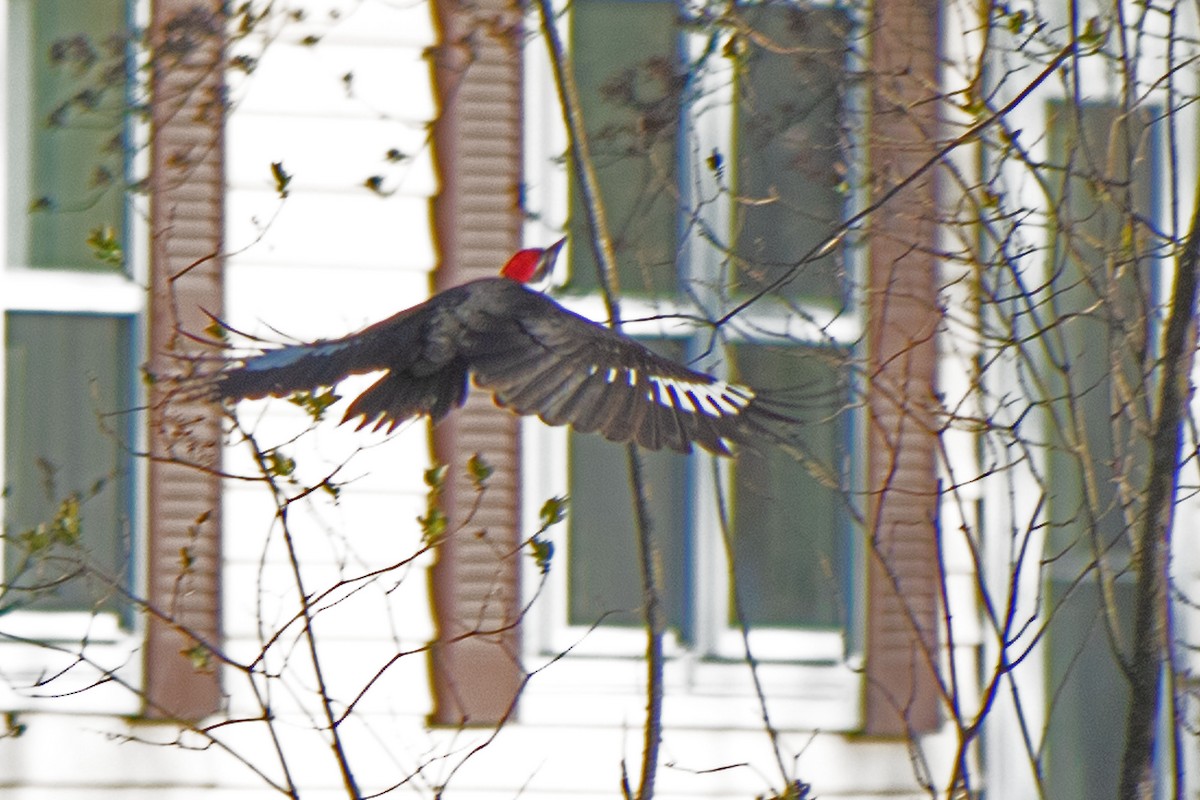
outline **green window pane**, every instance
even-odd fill
[[[132,318],[117,316],[9,312],[6,316],[5,377],[5,583],[32,591],[7,591],[3,605],[24,604],[43,610],[119,609],[121,601],[106,581],[79,574],[80,557],[108,577],[124,584],[129,563],[132,460],[127,449],[131,442]],[[79,498],[79,537],[77,543],[62,543],[30,555],[28,532],[53,521],[62,501],[73,495]]]
[[[572,5],[572,55],[586,127],[615,249],[622,293],[674,296],[676,292],[676,147],[680,102],[677,13],[675,3],[646,1],[580,0]],[[591,244],[591,234],[577,188],[573,182],[570,207],[571,291],[590,292],[599,287]]]
[[[1139,515],[1139,487],[1145,486],[1149,465],[1144,428],[1134,423],[1140,411],[1151,406],[1144,393],[1152,390],[1146,358],[1158,336],[1154,302],[1154,238],[1131,223],[1131,216],[1154,220],[1154,183],[1161,157],[1151,109],[1130,115],[1116,104],[1055,102],[1047,104],[1048,165],[1057,179],[1051,182],[1052,238],[1051,284],[1045,314],[1057,321],[1050,344],[1055,362],[1046,364],[1047,394],[1056,400],[1046,408],[1045,428],[1050,445],[1047,459],[1049,606],[1054,609],[1054,624],[1048,627],[1047,692],[1055,698],[1045,731],[1047,796],[1082,800],[1108,793],[1117,782],[1124,734],[1111,720],[1124,718],[1130,701],[1128,684],[1105,630],[1108,599],[1098,591],[1093,567],[1099,549],[1117,578],[1111,589],[1120,628],[1130,629],[1133,602],[1127,520]]]
[[[1149,255],[1150,237],[1142,234],[1139,254],[1128,224],[1130,211],[1152,219],[1153,140],[1145,116],[1128,116],[1117,106],[1090,104],[1077,106],[1054,102],[1048,108],[1049,151],[1059,179],[1052,187],[1057,220],[1050,228],[1053,239],[1053,304],[1060,323],[1056,328],[1057,359],[1070,367],[1052,378],[1058,382],[1053,394],[1066,399],[1054,404],[1048,430],[1059,438],[1051,452],[1051,515],[1057,535],[1051,547],[1063,550],[1093,525],[1103,541],[1110,542],[1124,534],[1126,513],[1117,491],[1119,485],[1143,486],[1147,461],[1141,435],[1130,427],[1131,413],[1113,414],[1116,386],[1146,387],[1144,354],[1153,348],[1155,319],[1150,310],[1156,261]],[[1132,162],[1109,155],[1129,152],[1130,140],[1143,151]],[[1089,503],[1084,481],[1088,471],[1092,476],[1094,502]],[[1085,470],[1080,459],[1084,444],[1091,459]],[[1072,416],[1085,422],[1082,428],[1071,423]]]
[[[844,591],[848,555],[845,498],[839,487],[844,483],[848,409],[838,354],[813,348],[739,345],[734,348],[739,379],[749,384],[783,391],[795,405],[787,412],[798,419],[799,442],[810,461],[806,465],[767,440],[741,447],[734,468],[734,541],[736,589],[747,622],[757,627],[841,627],[846,619]],[[731,604],[730,624],[738,624]]]
[[[625,445],[612,443],[595,434],[569,435],[570,506],[568,576],[569,593],[568,614],[570,624],[591,625],[602,619],[605,625],[641,625],[643,598],[636,529],[629,485]],[[670,627],[683,631],[685,600],[688,594],[689,563],[684,537],[687,457],[671,452],[642,452],[645,487],[658,555],[664,604]],[[674,358],[683,353],[680,343],[655,341],[654,350]]]
[[[842,103],[845,96],[846,40],[850,26],[844,10],[815,9],[786,4],[740,7],[738,13],[759,36],[746,38],[744,57],[737,82],[734,181],[738,201],[734,203],[734,233],[739,264],[733,279],[735,292],[753,292],[770,283],[831,234],[844,217],[844,201],[839,186],[845,178],[843,164]],[[823,301],[840,308],[843,291],[837,255],[833,253],[801,267],[797,277],[780,292],[792,298]]]
[[[11,182],[9,201],[13,222],[9,252],[12,263],[31,267],[110,270],[116,266],[97,258],[87,243],[91,231],[109,229],[119,238],[125,231],[125,114],[128,73],[126,62],[126,0],[15,0],[9,4],[10,114],[14,124],[9,154],[10,172],[22,179]]]

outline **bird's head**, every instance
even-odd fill
[[[566,241],[564,237],[548,247],[525,249],[515,253],[500,271],[503,276],[521,283],[537,282],[549,276],[558,256]]]

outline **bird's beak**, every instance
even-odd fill
[[[539,281],[549,278],[552,272],[560,252],[563,248],[567,240],[566,236],[544,249],[534,274],[533,281]]]

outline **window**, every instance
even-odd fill
[[[656,0],[580,0],[571,6],[570,46],[587,128],[617,254],[625,330],[658,350],[693,366],[740,380],[786,399],[801,425],[799,445],[809,458],[804,464],[765,441],[743,448],[736,461],[659,452],[644,454],[646,485],[660,559],[671,652],[716,661],[742,657],[741,622],[748,624],[755,657],[779,662],[843,664],[850,650],[859,570],[847,505],[857,469],[850,456],[856,431],[847,362],[862,329],[854,308],[853,269],[846,250],[837,248],[803,265],[779,288],[771,285],[805,255],[817,249],[847,213],[846,73],[852,21],[843,9],[772,3],[736,7],[741,35],[702,41],[689,35],[678,4]],[[623,446],[530,422],[526,427],[526,506],[559,492],[571,496],[565,548],[559,550],[532,644],[541,651],[631,657],[642,654],[640,577]],[[556,293],[561,302],[595,319],[604,319],[589,234],[577,193],[569,193],[570,277]],[[543,138],[528,151],[533,184],[567,179],[537,174],[549,150]],[[763,289],[768,296],[747,306],[716,332],[696,319],[717,319]],[[726,536],[734,557],[736,580],[728,579]]]
[[[136,442],[136,367],[141,355],[137,342],[145,295],[136,284],[135,268],[116,243],[130,241],[125,189],[127,138],[125,78],[128,72],[126,0],[12,0],[7,6],[9,85],[6,132],[7,174],[4,281],[4,514],[7,538],[4,547],[5,609],[118,613],[128,626],[127,605],[103,579],[74,578],[82,552],[94,572],[122,585],[129,584],[135,522],[133,450]],[[20,534],[51,522],[69,499],[78,500],[79,548],[63,547],[49,559],[28,552],[31,539]]]
[[[57,707],[194,718],[211,712],[220,698],[214,672],[198,672],[186,651],[217,636],[218,474],[175,463],[171,429],[179,410],[151,402],[152,414],[132,413],[146,402],[139,370],[147,360],[153,372],[169,368],[179,327],[199,331],[205,324],[201,308],[220,314],[222,289],[219,257],[223,225],[222,108],[208,99],[221,96],[221,37],[180,37],[181,30],[220,31],[212,23],[222,4],[175,0],[4,0],[6,32],[0,48],[7,75],[0,128],[6,189],[0,201],[0,298],[3,382],[0,386],[4,543],[0,551],[5,586],[0,638],[5,666],[0,702],[5,707],[37,706],[39,692],[22,691],[45,675],[56,675]],[[192,408],[187,430],[190,453],[218,453],[219,421],[210,409]],[[27,560],[20,534],[60,518],[62,541],[50,559]],[[150,123],[133,125],[129,117],[134,61],[161,58],[141,90]],[[83,647],[89,664],[112,669],[141,693],[135,696],[111,681],[71,696],[72,681],[88,687],[96,680],[71,654]],[[143,616],[123,592],[131,589],[157,609],[171,609],[172,620]],[[135,161],[149,198],[129,191]],[[74,569],[82,553],[97,581]],[[63,644],[58,650],[22,644],[28,640]],[[180,549],[189,551],[191,564],[181,575]],[[132,41],[129,30],[145,31],[147,42]],[[149,450],[157,459],[137,458],[132,454]],[[172,47],[154,47],[174,34]]]
[[[1049,349],[1047,369],[1055,402],[1047,406],[1046,430],[1051,433],[1047,462],[1049,605],[1057,615],[1047,634],[1047,689],[1051,697],[1046,731],[1047,792],[1056,797],[1090,797],[1117,784],[1125,732],[1107,723],[1125,717],[1129,699],[1128,685],[1105,629],[1105,611],[1097,574],[1099,561],[1113,581],[1111,587],[1121,629],[1128,632],[1134,604],[1128,520],[1137,517],[1148,468],[1145,411],[1152,388],[1144,355],[1157,339],[1156,264],[1152,238],[1135,220],[1156,220],[1154,180],[1162,172],[1159,145],[1162,125],[1151,124],[1154,108],[1128,113],[1116,102],[1049,101],[1046,120],[1048,161],[1055,169],[1050,275],[1054,316],[1061,321],[1059,336]]]

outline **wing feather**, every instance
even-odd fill
[[[502,326],[504,333],[487,339],[470,357],[476,383],[494,393],[497,403],[522,414],[536,414],[549,424],[568,424],[583,433],[596,432],[614,441],[634,440],[647,449],[669,448],[690,453],[692,442],[717,454],[728,454],[727,442],[747,439],[751,426],[742,422],[753,400],[753,392],[691,369],[653,352],[641,343],[565,309],[550,298],[516,285],[503,304],[505,320],[484,326],[493,331]]]

